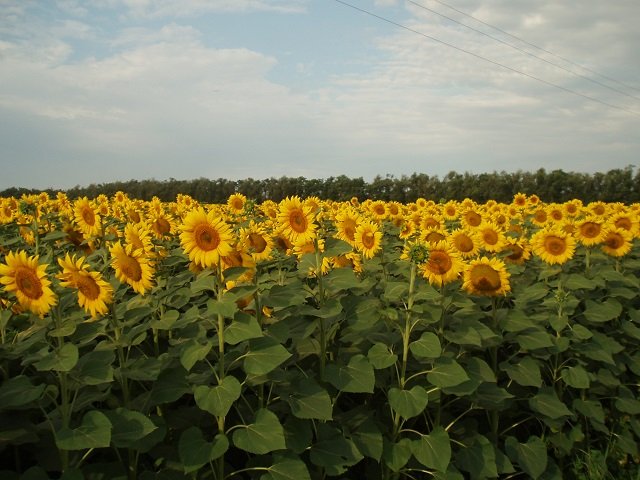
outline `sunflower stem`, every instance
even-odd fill
[[[218,312],[217,319],[218,349],[218,382],[221,385],[225,377],[225,345],[224,336],[225,320],[222,314]],[[220,258],[218,258],[217,277],[215,292],[217,301],[220,301],[224,293],[223,290],[224,280],[222,270],[222,266]],[[216,479],[224,479],[225,456],[223,455],[216,460]],[[220,434],[225,434],[225,415],[216,416],[217,427]]]
[[[66,371],[58,371],[57,373],[59,386],[60,386],[60,402],[59,406],[63,429],[68,429],[71,417],[69,391],[67,373]],[[69,450],[59,449],[61,468],[63,473],[69,469]],[[62,315],[59,304],[58,304],[52,313],[55,321],[56,329],[60,330],[62,327]],[[64,345],[64,337],[60,334],[57,338],[58,349],[61,350]]]
[[[315,260],[315,273],[318,283],[318,297],[317,301],[318,307],[320,310],[324,305],[325,294],[322,275],[322,260],[317,236],[314,240]],[[322,317],[318,317],[320,332],[320,353],[319,376],[321,380],[324,380],[324,375],[326,359],[326,336],[324,320]]]
[[[499,427],[499,412],[496,410],[491,410],[490,414],[491,436],[495,448],[498,449]],[[498,374],[498,346],[496,345],[490,347],[491,362],[491,366],[497,382]],[[493,330],[496,334],[498,329],[497,312],[497,301],[496,297],[492,297],[492,309],[491,318]]]

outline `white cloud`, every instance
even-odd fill
[[[135,17],[187,17],[210,12],[267,12],[290,13],[300,13],[306,11],[308,0],[153,0],[121,0],[122,4],[128,9],[130,14]]]

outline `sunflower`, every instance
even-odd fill
[[[363,257],[367,258],[371,258],[381,249],[382,237],[382,233],[380,230],[378,225],[370,221],[363,221],[356,229],[354,237],[355,248],[362,253]]]
[[[441,213],[444,219],[452,221],[457,219],[459,213],[458,208],[459,210],[458,202],[451,200],[443,205]]]
[[[159,240],[170,237],[175,234],[177,227],[176,222],[170,214],[163,212],[159,212],[157,213],[152,213],[148,221],[151,233]]]
[[[563,206],[556,203],[552,203],[547,206],[548,217],[556,223],[558,223],[562,221],[564,217],[564,210]]]
[[[563,206],[564,211],[568,216],[573,217],[577,216],[580,212],[583,206],[582,201],[578,199],[572,199],[572,200],[565,202]]]
[[[213,211],[205,212],[204,208],[200,207],[193,210],[187,214],[181,226],[181,245],[191,260],[205,268],[217,266],[220,257],[229,255],[233,250],[233,235],[229,226],[224,220]]]
[[[588,247],[602,243],[606,235],[606,228],[602,222],[596,217],[588,217],[576,224],[575,236],[583,245]]]
[[[593,215],[598,217],[602,217],[607,213],[608,209],[606,203],[602,201],[595,201],[589,203],[586,207],[589,212]]]
[[[279,211],[277,219],[284,235],[293,243],[306,243],[312,240],[316,237],[316,231],[317,226],[314,222],[315,217],[311,206],[304,205],[298,196],[288,197],[279,204]]]
[[[447,239],[447,231],[443,228],[430,228],[420,231],[419,237],[421,240],[430,244],[434,244]]]
[[[250,254],[255,262],[265,261],[270,259],[274,246],[273,240],[264,227],[251,220],[248,227],[241,230],[239,238],[246,251]]]
[[[235,193],[230,195],[227,201],[228,210],[231,214],[235,215],[239,215],[243,213],[247,201],[247,197],[240,193]]]
[[[360,254],[356,252],[348,252],[348,253],[334,257],[330,257],[332,268],[336,269],[343,268],[351,268],[354,272],[359,273],[362,271],[362,263]],[[323,265],[324,268],[324,262]]]
[[[421,216],[419,227],[423,230],[440,229],[444,228],[444,222],[442,217],[435,215],[426,214]]]
[[[461,273],[464,269],[464,263],[456,251],[444,240],[435,244],[430,245],[428,257],[427,261],[421,264],[420,267],[422,274],[432,285],[439,286],[450,283],[458,279]]]
[[[113,287],[103,279],[99,272],[89,271],[88,266],[85,262],[85,257],[76,260],[75,255],[71,258],[67,252],[65,259],[59,258],[58,262],[63,269],[57,276],[61,281],[61,286],[74,288],[78,290],[78,304],[94,319],[101,315],[105,315],[108,311],[108,304],[112,302],[113,296]]]
[[[400,228],[399,234],[399,238],[405,240],[409,238],[415,233],[416,229],[414,223],[409,220],[405,219],[401,225]]]
[[[97,210],[92,206],[87,197],[83,197],[75,201],[74,206],[74,217],[76,222],[85,236],[86,237],[98,236],[101,229],[101,220]]]
[[[124,229],[124,236],[126,243],[132,245],[134,251],[140,249],[147,255],[152,251],[153,247],[151,236],[151,234],[147,226],[143,223],[136,224],[132,223],[127,223]]]
[[[634,212],[630,210],[625,212],[623,211],[615,214],[606,222],[610,227],[614,227],[621,228],[630,232],[633,236],[637,236],[639,232],[638,215]]]
[[[509,280],[510,275],[506,268],[505,264],[497,258],[491,258],[483,257],[479,259],[472,260],[464,270],[463,289],[472,294],[486,296],[491,296],[506,295],[511,289]]]
[[[631,250],[632,246],[633,235],[627,230],[622,228],[614,227],[608,230],[602,244],[601,248],[604,253],[610,256],[619,257],[626,255]]]
[[[504,246],[506,241],[504,234],[495,224],[484,220],[481,225],[476,230],[481,246],[485,251],[493,253],[500,252]]]
[[[563,264],[572,258],[575,252],[575,239],[569,234],[557,228],[541,229],[531,237],[531,245],[534,253],[542,259],[546,264]]]
[[[542,226],[546,225],[549,220],[547,209],[543,207],[538,207],[533,213],[531,220],[533,224],[538,226]]]
[[[513,199],[512,204],[518,208],[525,208],[527,205],[527,198],[526,194],[519,192],[515,194]]]
[[[144,255],[142,249],[134,250],[131,244],[123,247],[119,241],[108,248],[112,257],[111,264],[115,272],[116,276],[121,282],[129,284],[135,292],[143,295],[153,286],[152,279],[153,281],[154,270],[150,263],[149,259]]]
[[[402,218],[403,213],[402,204],[396,201],[392,201],[387,203],[387,208],[389,217],[392,219]]]
[[[336,233],[336,237],[348,243],[353,246],[355,245],[355,234],[357,227],[362,220],[361,216],[354,208],[344,208],[338,212],[335,219]]]
[[[448,240],[452,247],[464,258],[470,258],[478,255],[480,248],[480,242],[475,232],[470,230],[458,229],[450,233]]]
[[[520,238],[506,237],[506,243],[503,251],[510,252],[504,259],[506,263],[518,264],[521,265],[531,258],[531,247],[526,238]]]
[[[481,214],[479,213],[477,209],[472,208],[464,211],[461,217],[461,222],[464,227],[469,228],[473,228],[477,227],[481,224],[483,219]]]
[[[46,269],[48,265],[38,263],[39,258],[37,255],[28,257],[25,251],[18,251],[17,253],[9,252],[5,258],[5,264],[0,264],[0,281],[6,291],[14,292],[19,303],[22,307],[42,317],[58,302],[50,287],[51,281],[47,278]]]
[[[372,202],[369,208],[371,214],[374,219],[380,222],[386,219],[388,215],[388,210],[385,201],[377,200]]]

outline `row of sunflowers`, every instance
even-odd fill
[[[102,195],[92,200],[85,197],[72,201],[62,192],[52,199],[46,194],[0,199],[0,223],[18,227],[24,245],[14,250],[3,247],[0,280],[4,287],[3,306],[29,310],[39,316],[45,315],[57,301],[51,286],[51,277],[55,277],[61,286],[76,289],[79,304],[93,319],[106,313],[113,296],[113,287],[103,277],[107,272],[93,271],[85,258],[99,245],[107,246],[110,256],[110,264],[117,279],[142,295],[153,289],[156,267],[174,240],[178,241],[191,262],[189,268],[195,272],[208,268],[246,267],[247,271],[239,281],[250,281],[257,265],[283,255],[301,257],[316,250],[323,251],[325,238],[334,237],[350,244],[353,251],[323,260],[322,273],[338,268],[351,268],[356,272],[361,271],[363,263],[377,255],[383,249],[383,235],[392,235],[402,240],[404,247],[402,258],[417,261],[422,276],[436,287],[462,279],[462,288],[471,294],[504,295],[510,290],[508,264],[524,264],[534,255],[547,264],[562,264],[573,258],[577,247],[597,248],[614,259],[628,254],[640,233],[639,220],[640,205],[610,204],[595,202],[584,205],[579,199],[560,204],[545,204],[535,195],[516,194],[511,205],[490,201],[480,205],[470,199],[437,203],[420,198],[409,204],[368,200],[360,202],[355,197],[349,202],[324,201],[317,198],[287,198],[278,203],[271,201],[256,205],[240,193],[231,195],[225,205],[203,205],[187,195],[179,195],[175,202],[165,203],[155,197],[149,202],[129,198],[122,191],[110,198]],[[49,235],[69,245],[64,256],[56,259],[59,267],[57,272],[40,258],[40,239]]]

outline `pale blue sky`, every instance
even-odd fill
[[[638,164],[640,149],[640,1],[572,0],[444,0],[447,4],[536,45],[622,83],[616,83],[532,47],[446,7],[439,0],[343,0],[352,5],[548,82],[626,110],[616,109],[504,69],[331,0],[0,0],[0,187],[63,188],[128,179],[261,178],[288,176],[318,178],[341,175],[371,179],[376,175],[424,173],[442,176],[451,171],[484,172],[547,169],[592,172]],[[437,11],[544,58],[547,63],[438,16],[421,6]]]

